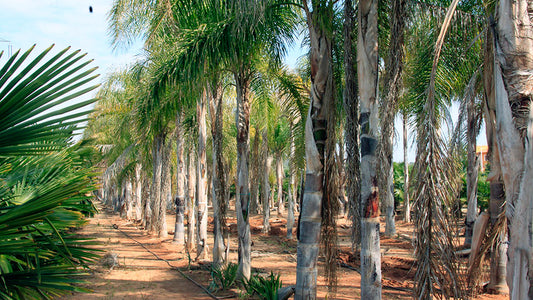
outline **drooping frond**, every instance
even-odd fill
[[[448,155],[447,147],[442,138],[442,134],[438,126],[440,122],[436,108],[438,104],[436,93],[436,81],[438,64],[443,43],[452,17],[458,1],[453,1],[448,10],[439,34],[432,56],[431,70],[428,75],[429,83],[425,94],[426,98],[422,111],[418,118],[417,131],[418,138],[417,159],[415,166],[415,176],[414,213],[416,242],[415,247],[416,265],[417,271],[415,277],[415,296],[420,299],[443,298],[452,297],[459,300],[464,294],[464,287],[458,273],[457,259],[455,255],[452,230],[453,225],[449,211],[455,196],[456,186],[456,161]]]

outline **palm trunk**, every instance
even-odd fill
[[[213,264],[218,265],[223,264],[226,258],[224,257],[225,249],[226,248],[223,234],[225,223],[226,200],[225,195],[225,179],[224,166],[222,154],[223,132],[223,117],[222,88],[221,83],[216,82],[214,87],[211,88],[212,97],[210,104],[211,128],[212,140],[213,138],[212,149],[213,152],[212,157],[213,162],[212,175],[213,190],[212,193],[212,200],[214,211],[214,234],[213,257]]]
[[[494,85],[496,108],[496,124],[498,147],[500,154],[500,160],[506,194],[506,214],[510,222],[510,244],[508,252],[507,279],[511,294],[511,299],[532,299],[533,276],[529,275],[533,273],[533,254],[531,246],[532,242],[530,231],[533,221],[531,216],[533,187],[533,153],[532,148],[533,134],[531,126],[531,96],[533,92],[531,74],[533,67],[533,23],[531,19],[532,8],[529,1],[525,0],[512,1],[504,0],[498,2],[496,9],[495,60],[494,69]]]
[[[188,155],[189,163],[188,162],[187,177],[188,178],[187,185],[187,225],[187,236],[186,247],[189,253],[194,249],[195,232],[196,224],[196,207],[195,203],[196,187],[196,170],[195,153],[193,149]]]
[[[306,176],[299,222],[299,233],[297,251],[297,266],[295,299],[316,299],[317,265],[321,228],[322,204],[324,193],[324,184],[325,148],[327,140],[327,113],[335,113],[328,110],[333,100],[332,57],[332,44],[330,38],[320,25],[324,22],[332,22],[332,7],[326,8],[315,6],[312,14],[309,10],[307,1],[303,1],[307,17],[310,39],[311,86],[310,93],[310,105],[307,118],[305,131],[306,169]]]
[[[141,178],[142,165],[138,162],[135,167],[135,177],[134,192],[133,194],[134,200],[133,200],[135,208],[135,220],[139,223],[142,219],[142,176]]]
[[[288,210],[287,221],[287,238],[292,240],[292,235],[295,218],[294,214],[296,197],[295,192],[295,172],[297,171],[290,167],[290,171],[288,201],[289,206]],[[292,124],[291,127],[291,135],[290,156],[291,156],[290,160],[293,161],[295,154],[295,149],[294,136],[292,132]]]
[[[361,299],[381,299],[381,264],[379,230],[380,226],[379,219],[379,194],[377,176],[377,159],[376,154],[378,123],[377,85],[378,81],[377,12],[377,0],[360,0],[359,5],[358,18],[359,22],[357,52],[359,92],[360,92],[361,110],[360,124],[361,128],[361,207],[362,211],[361,228]]]
[[[261,179],[262,178],[260,174],[262,158],[261,158],[259,149],[260,135],[257,130],[252,143],[251,156],[251,188],[250,186],[251,192],[251,196],[250,211],[253,213],[260,213],[261,209],[259,205],[259,190]]]
[[[467,127],[467,137],[468,141],[467,148],[467,210],[465,224],[465,239],[464,246],[470,246],[472,242],[472,236],[474,223],[477,217],[477,211],[478,207],[477,202],[477,194],[478,172],[479,167],[478,158],[476,154],[476,139],[478,132],[476,123],[474,97],[469,97],[467,105]]]
[[[263,165],[262,180],[263,178],[262,187],[262,192],[263,214],[263,226],[262,233],[269,233],[270,229],[270,225],[269,221],[270,217],[270,196],[271,190],[270,186],[269,177],[271,162],[268,151],[268,138],[267,129],[263,129],[262,138],[262,147]]]
[[[382,165],[380,192],[380,196],[384,197],[383,202],[386,207],[386,225],[385,236],[393,236],[396,234],[394,200],[393,165],[392,161],[394,126],[394,120],[397,110],[401,87],[402,80],[404,37],[404,32],[406,16],[405,6],[407,5],[405,0],[392,1],[392,13],[390,25],[391,29],[389,53],[387,63],[387,68],[385,82],[385,97],[381,112],[382,135],[380,142],[380,162]]]
[[[277,211],[279,217],[283,215],[285,209],[285,205],[283,199],[283,162],[280,154],[276,155],[276,168],[277,188],[277,193],[278,191],[277,199],[278,207]]]
[[[150,185],[150,181],[147,175],[143,172],[142,181],[143,188],[142,189],[142,193],[143,191],[141,202],[142,200],[142,225],[148,232],[151,226],[151,219],[152,213],[151,204],[150,189],[151,189]]]
[[[502,178],[502,173],[499,152],[496,140],[495,98],[493,80],[494,73],[493,68],[493,43],[491,31],[487,31],[485,50],[485,65],[483,74],[485,97],[486,101],[484,107],[484,116],[486,127],[487,144],[489,145],[489,150],[487,154],[490,160],[490,174],[486,177],[490,184],[490,195],[489,210],[492,229],[495,227],[499,218],[504,217],[505,197],[505,187]],[[507,254],[508,245],[507,230],[503,230],[491,247],[490,258],[490,278],[488,290],[497,293],[508,293],[509,289],[506,280]],[[507,226],[507,221],[502,226]]]
[[[197,181],[197,195],[196,199],[198,210],[198,228],[197,251],[197,259],[206,260],[209,256],[208,250],[207,235],[208,216],[207,179],[206,141],[207,139],[206,116],[206,106],[207,99],[205,93],[199,99],[197,106],[198,136],[199,134],[198,147]]]
[[[352,0],[346,0],[344,7],[344,29],[343,33],[344,39],[344,65],[345,75],[344,104],[346,115],[345,135],[346,151],[346,165],[345,169],[346,185],[350,218],[352,222],[352,248],[355,249],[360,243],[360,230],[361,218],[359,197],[360,189],[360,182],[359,177],[360,173],[359,132],[359,100],[357,94],[357,82],[354,58],[355,48],[352,36],[353,36],[355,16],[352,6]]]
[[[409,192],[409,167],[407,155],[408,153],[408,136],[407,132],[408,120],[407,112],[402,112],[403,126],[403,145],[404,177],[404,222],[411,222],[411,208]]]
[[[158,134],[154,139],[152,151],[153,163],[153,176],[150,196],[151,200],[150,206],[152,210],[150,225],[151,225],[149,231],[152,233],[159,234],[162,226],[160,217],[161,215],[162,199],[161,190],[162,184],[161,180],[162,180],[163,157],[164,137],[162,134]]]
[[[160,218],[161,226],[158,235],[161,238],[166,238],[168,235],[168,229],[166,219],[166,213],[168,208],[172,201],[172,196],[171,192],[172,188],[171,183],[171,152],[172,150],[171,143],[165,141],[163,149],[162,171],[161,202]]]
[[[134,200],[133,191],[133,185],[130,179],[128,179],[125,184],[125,208],[126,210],[125,215],[128,220],[132,220],[133,218],[133,204]]]
[[[236,119],[237,135],[237,192],[236,210],[238,229],[238,258],[239,266],[238,271],[239,277],[249,279],[251,274],[251,236],[249,218],[249,200],[250,196],[249,189],[249,125],[250,109],[249,96],[250,80],[251,75],[242,70],[234,74],[236,87],[237,115]]]
[[[178,114],[176,121],[176,162],[177,160],[176,169],[176,192],[177,194],[175,200],[176,207],[176,211],[175,232],[173,240],[176,244],[180,245],[184,245],[185,239],[184,217],[185,207],[185,178],[184,145],[185,140],[184,139],[182,126],[181,121],[182,116]]]

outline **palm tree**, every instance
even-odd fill
[[[407,14],[406,13],[406,1],[392,1],[392,15],[390,21],[390,41],[389,50],[386,67],[385,90],[385,97],[384,102],[381,107],[381,122],[382,126],[380,143],[379,148],[379,156],[381,168],[380,177],[380,197],[385,205],[386,215],[386,223],[385,236],[392,236],[396,235],[393,187],[392,143],[394,132],[394,120],[398,107],[398,103],[400,95],[403,64],[404,33]]]
[[[198,99],[196,113],[197,111],[198,133],[198,143],[197,178],[197,193],[196,197],[198,218],[198,233],[197,254],[197,258],[206,260],[208,258],[207,229],[208,217],[207,204],[207,161],[206,152],[207,130],[207,96],[205,90]]]
[[[0,292],[5,299],[50,298],[73,291],[88,291],[74,285],[81,282],[80,277],[84,272],[80,268],[97,258],[96,251],[86,247],[93,243],[70,234],[70,229],[82,226],[85,222],[85,217],[96,212],[89,194],[96,190],[91,177],[92,170],[87,167],[91,158],[86,153],[94,153],[82,143],[74,145],[72,140],[78,125],[86,119],[88,108],[97,99],[79,100],[77,98],[96,88],[87,84],[97,76],[90,75],[96,68],[89,69],[85,68],[91,61],[84,60],[85,55],[67,48],[48,59],[44,57],[51,52],[52,46],[30,60],[33,47],[24,53],[16,52],[0,69],[0,171],[0,262],[2,266]]]
[[[184,155],[185,141],[182,120],[184,118],[184,114],[180,112],[176,118],[175,132],[176,140],[176,155],[177,159],[176,172],[176,192],[177,194],[175,198],[176,211],[175,232],[173,240],[177,245],[184,245],[185,239],[184,219],[185,207],[185,166]]]
[[[526,9],[528,2],[524,1],[512,2],[503,0],[496,3],[494,10],[494,18],[496,22],[494,42],[494,66],[493,91],[495,96],[496,128],[498,147],[503,178],[505,184],[506,206],[506,214],[510,222],[510,245],[508,251],[507,279],[511,294],[511,299],[525,299],[531,297],[529,290],[532,285],[531,279],[527,275],[532,264],[531,257],[531,235],[527,233],[533,221],[529,212],[531,208],[532,168],[533,151],[532,147],[533,137],[532,110],[530,106],[531,97],[531,80],[528,74],[533,66],[533,51],[531,26],[533,25]]]
[[[359,23],[357,48],[358,62],[358,82],[361,105],[361,115],[360,119],[361,133],[360,141],[361,149],[361,193],[360,197],[361,205],[361,297],[365,299],[381,299],[381,267],[379,233],[379,194],[377,172],[377,161],[376,154],[378,123],[378,105],[377,101],[378,79],[378,53],[377,18],[378,8],[377,1],[365,0],[359,2],[358,19]]]
[[[209,111],[211,119],[211,133],[213,141],[212,146],[213,172],[212,176],[213,184],[213,191],[214,223],[214,233],[215,239],[213,249],[213,262],[215,265],[223,263],[228,258],[224,256],[226,248],[223,236],[224,232],[226,211],[226,176],[224,166],[223,155],[223,90],[221,81],[215,78],[209,87],[210,93]]]
[[[357,85],[355,55],[355,49],[353,39],[354,31],[355,15],[352,0],[346,0],[344,3],[344,26],[343,31],[344,49],[344,63],[345,85],[343,97],[344,97],[344,108],[346,115],[346,120],[345,125],[346,131],[345,135],[346,149],[346,165],[345,169],[346,177],[346,185],[349,209],[349,213],[352,223],[352,249],[360,243],[360,224],[361,220],[359,197],[360,184],[359,175],[360,156],[359,149],[359,103]]]
[[[310,44],[311,83],[310,94],[310,104],[305,128],[306,152],[306,174],[305,187],[300,214],[298,246],[297,277],[295,293],[295,299],[315,299],[316,293],[318,246],[320,240],[321,214],[323,198],[327,191],[327,181],[325,187],[325,177],[326,155],[330,155],[325,151],[329,131],[327,125],[330,116],[334,115],[333,106],[334,95],[332,67],[332,35],[333,1],[313,1],[311,10],[308,1],[303,0],[303,4],[309,32]]]

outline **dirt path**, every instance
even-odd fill
[[[90,219],[89,224],[80,231],[81,235],[95,238],[102,243],[101,249],[108,253],[116,253],[119,265],[112,268],[99,264],[92,267],[93,273],[87,277],[88,286],[94,293],[72,295],[61,299],[213,299],[200,288],[185,278],[174,268],[178,268],[195,281],[205,287],[209,285],[210,275],[206,264],[189,263],[189,256],[178,246],[172,243],[172,231],[167,239],[163,240],[149,235],[134,223],[120,218],[118,214],[100,206],[100,213]],[[250,220],[252,233],[252,264],[254,272],[267,274],[271,271],[280,274],[284,286],[296,284],[296,241],[286,239],[285,219],[272,217],[270,235],[260,233],[262,224],[262,216],[252,216]],[[410,290],[413,286],[412,278],[414,277],[412,247],[409,238],[411,230],[408,225],[398,221],[399,239],[381,239],[382,250],[383,299],[413,299]],[[333,298],[330,294],[329,299],[360,299],[360,276],[357,270],[359,266],[358,257],[351,252],[349,245],[349,227],[345,219],[340,219],[339,241],[341,248],[340,258],[343,266],[338,271],[338,290]],[[236,220],[230,217],[227,221],[231,233],[230,244],[230,261],[237,262]],[[318,299],[326,298],[327,290],[323,276],[318,277]],[[236,289],[215,295],[227,299],[238,299],[239,291]],[[494,300],[507,299],[503,296],[484,295],[476,299],[490,299]],[[167,218],[168,228],[172,230],[175,216],[168,214]],[[322,274],[323,262],[319,259],[319,274]],[[212,219],[210,219],[210,239],[212,243]]]
[[[99,212],[81,232],[82,235],[95,238],[102,243],[102,249],[107,252],[116,253],[119,265],[112,268],[102,265],[93,266],[94,273],[87,278],[89,288],[95,292],[88,294],[78,294],[63,298],[66,299],[200,299],[211,299],[198,287],[186,279],[177,271],[172,269],[165,261],[157,259],[148,249],[161,258],[167,260],[173,266],[187,269],[187,260],[184,255],[178,252],[177,246],[171,243],[171,239],[161,241],[157,238],[147,235],[144,231],[140,230],[131,222],[121,219],[118,215],[107,209],[101,208]],[[198,270],[185,273],[194,279],[205,284],[210,276],[207,271]],[[113,228],[114,223],[118,229]],[[138,243],[142,243],[143,247]]]

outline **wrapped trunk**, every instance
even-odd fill
[[[198,216],[197,222],[198,227],[197,232],[198,236],[197,243],[197,259],[205,260],[209,258],[207,238],[208,213],[207,180],[207,170],[206,147],[207,134],[206,119],[207,100],[205,92],[199,99],[197,103],[197,111],[198,133],[199,140],[198,141],[198,148],[197,181],[197,195],[196,199],[198,211],[197,210]]]
[[[376,167],[377,161],[376,149],[378,141],[378,106],[377,102],[378,76],[377,0],[360,0],[358,14],[358,35],[357,52],[359,92],[361,104],[361,114],[360,118],[361,134],[360,142],[361,148],[361,193],[360,197],[362,214],[361,223],[361,299],[381,299],[381,261],[379,231],[380,226],[379,219],[379,196]]]
[[[324,178],[325,148],[327,140],[327,113],[334,113],[326,111],[333,99],[332,56],[332,43],[331,38],[321,25],[325,22],[332,22],[332,11],[313,2],[314,10],[310,12],[307,1],[304,1],[310,40],[311,87],[310,92],[310,103],[305,128],[306,176],[302,202],[300,210],[299,229],[297,252],[297,271],[296,278],[295,299],[315,299],[317,284],[317,262],[321,230],[322,204],[324,193]]]

